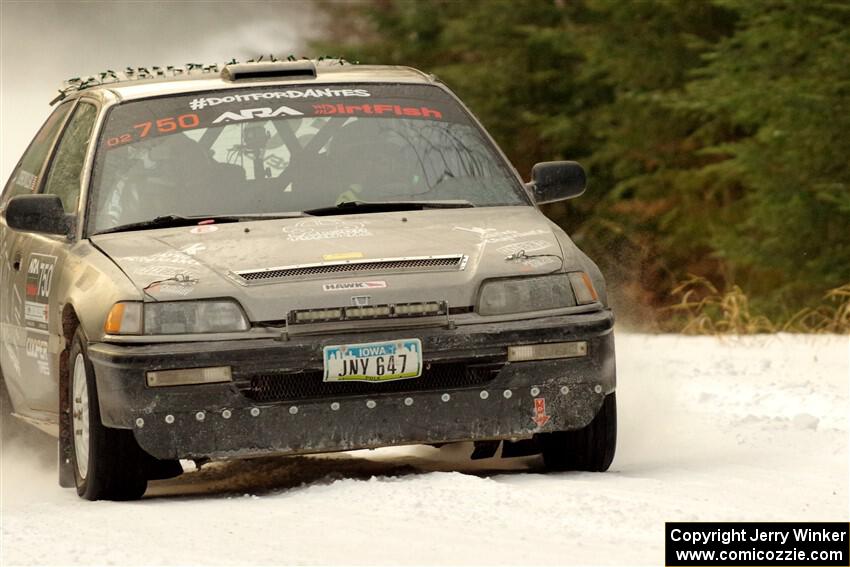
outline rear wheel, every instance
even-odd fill
[[[615,454],[617,426],[616,403],[615,392],[606,396],[602,406],[592,422],[580,430],[539,434],[545,468],[562,471],[569,470],[603,472],[609,468]]]
[[[86,354],[85,340],[79,329],[74,337],[69,359],[70,367],[70,377],[68,381],[71,415],[71,457],[78,495],[89,500],[132,500],[140,498],[146,490],[145,455],[136,442],[131,431],[104,427],[101,421],[93,368]]]

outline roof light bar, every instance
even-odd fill
[[[229,80],[256,78],[276,78],[290,76],[316,76],[316,66],[344,65],[350,63],[341,57],[323,56],[314,59],[298,58],[291,54],[284,59],[278,59],[272,54],[266,59],[262,55],[241,63],[234,58],[222,65],[216,63],[207,65],[198,63],[187,63],[181,66],[126,67],[122,72],[109,69],[96,75],[72,78],[65,81],[54,99],[49,102],[51,106],[64,99],[71,94],[89,88],[103,85],[133,81],[185,76],[197,73],[218,73],[222,67],[222,78]],[[228,66],[230,70],[225,76]],[[241,68],[234,71],[233,67]],[[290,65],[282,68],[281,65]],[[239,75],[233,79],[234,74]]]

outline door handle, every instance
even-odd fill
[[[20,252],[16,252],[14,256],[14,260],[13,261],[12,266],[15,271],[19,271],[21,267],[22,263],[22,255]]]

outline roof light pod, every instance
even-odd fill
[[[228,64],[221,72],[222,79],[229,81],[237,81],[251,79],[275,79],[293,77],[303,78],[308,77],[315,78],[317,74],[315,62],[309,60],[298,60],[294,61],[282,61]]]

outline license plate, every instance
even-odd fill
[[[324,382],[358,381],[369,382],[382,382],[420,377],[422,369],[422,356],[421,341],[417,339],[401,339],[401,340],[350,345],[324,346]]]

